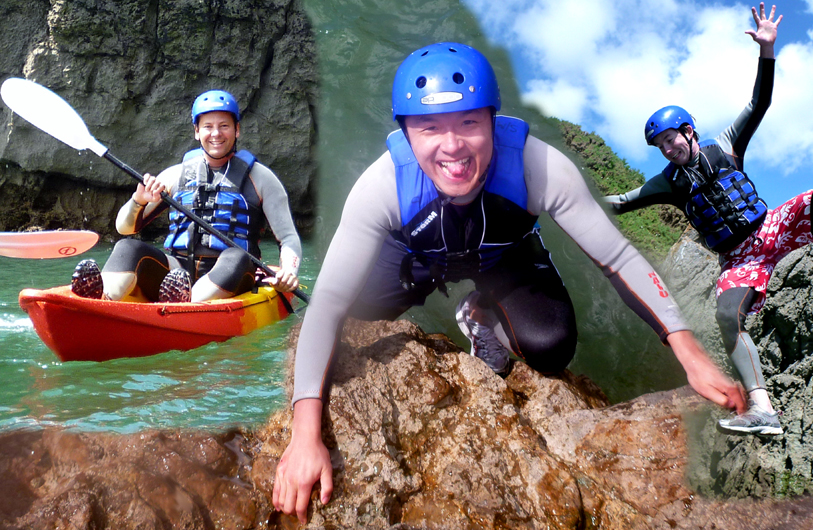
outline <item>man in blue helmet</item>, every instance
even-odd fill
[[[171,166],[156,176],[146,174],[129,201],[122,206],[116,220],[117,231],[125,236],[137,233],[169,207],[160,198],[164,191],[239,245],[243,250],[228,246],[173,208],[170,213],[170,232],[164,245],[169,255],[151,245],[135,239],[122,239],[116,245],[102,272],[93,260],[84,260],[77,265],[72,281],[72,292],[84,297],[120,300],[137,289],[149,300],[167,302],[201,301],[226,298],[249,291],[254,286],[256,267],[246,252],[260,258],[259,240],[267,222],[280,245],[279,271],[270,281],[281,291],[293,291],[298,285],[298,270],[301,260],[301,244],[291,216],[286,192],[276,175],[247,151],[237,151],[236,142],[240,135],[240,112],[235,97],[223,90],[210,90],[198,96],[191,107],[195,138],[202,147],[188,153],[182,163]]]
[[[627,302],[673,349],[697,391],[720,405],[746,409],[741,387],[720,372],[687,329],[673,300],[667,295],[655,271],[621,235],[591,195],[576,167],[565,155],[531,135],[525,121],[496,115],[502,104],[494,70],[483,55],[467,45],[441,42],[415,51],[398,67],[393,86],[393,117],[401,127],[387,137],[388,150],[363,173],[348,196],[339,227],[330,245],[302,326],[296,353],[292,439],[277,468],[273,497],[275,507],[304,521],[312,484],[321,480],[321,502],[328,502],[332,491],[332,471],[329,456],[321,437],[321,413],[328,382],[327,372],[345,316],[367,319],[394,319],[412,305],[421,305],[430,293],[465,278],[473,280],[477,290],[465,296],[457,308],[456,320],[472,343],[472,353],[499,374],[509,371],[509,350],[541,373],[563,370],[573,357],[576,343],[574,310],[566,290],[542,242],[535,220],[546,211],[604,271]]]
[[[619,214],[657,203],[672,204],[681,209],[709,249],[719,254],[722,269],[716,288],[718,306],[716,315],[724,345],[749,394],[751,406],[744,415],[720,420],[720,428],[731,432],[776,435],[783,432],[767,392],[757,349],[745,326],[746,315],[758,312],[764,305],[767,285],[776,263],[793,250],[811,242],[810,205],[812,192],[805,192],[770,212],[759,197],[753,184],[743,171],[743,162],[747,145],[770,105],[774,74],[774,45],[781,16],[774,22],[775,6],[766,18],[764,4],[760,4],[760,10],[751,9],[757,28],[747,32],[760,46],[759,66],[752,99],[733,124],[714,139],[701,142],[691,115],[681,107],[669,106],[656,111],[645,124],[645,137],[648,144],[658,147],[669,162],[664,171],[646,182],[642,187],[624,194],[605,198]]]

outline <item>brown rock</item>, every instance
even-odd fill
[[[334,460],[334,497],[326,507],[314,499],[310,514],[311,527],[440,528],[718,528],[739,528],[747,520],[750,528],[782,528],[781,524],[803,524],[813,505],[807,498],[790,501],[728,502],[697,498],[685,483],[688,458],[686,417],[705,414],[709,405],[688,387],[649,395],[611,407],[604,396],[589,380],[566,372],[547,378],[518,363],[506,380],[499,379],[480,362],[437,337],[429,337],[407,321],[368,323],[351,321],[346,326],[334,376],[334,386],[324,418],[323,434]],[[275,414],[259,438],[271,441],[259,450],[270,473],[286,446],[291,411]],[[261,490],[270,496],[273,485],[266,475]],[[439,355],[427,347],[441,345]]]
[[[332,500],[323,506],[312,493],[308,528],[476,529],[513,528],[590,529],[812,529],[813,499],[727,501],[699,497],[686,484],[689,433],[711,421],[708,405],[688,388],[652,394],[613,407],[591,382],[566,371],[553,377],[543,376],[518,363],[505,381],[441,336],[429,336],[407,321],[388,323],[348,323],[335,372],[329,406],[325,410],[323,435],[332,456],[335,488]],[[290,438],[291,410],[276,412],[258,433],[209,434],[171,431],[153,431],[130,435],[68,432],[58,429],[0,434],[0,529],[45,528],[109,529],[212,529],[299,528],[296,518],[272,511],[271,500],[276,465]]]
[[[243,436],[231,434],[216,437],[198,433],[153,432],[124,436],[72,432],[49,429],[36,432],[12,432],[0,436],[0,450],[3,456],[0,472],[5,497],[14,501],[0,504],[0,528],[182,528],[197,529],[222,528],[248,529],[268,520],[270,505],[239,478],[242,462],[235,449],[243,440]]]

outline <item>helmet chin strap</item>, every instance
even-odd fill
[[[686,141],[689,149],[689,159],[687,162],[687,164],[691,163],[694,158],[693,153],[693,148],[692,146],[694,138],[694,135],[688,136],[683,128],[677,129]]]

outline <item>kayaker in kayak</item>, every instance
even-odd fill
[[[732,124],[713,140],[700,141],[693,118],[683,107],[671,106],[658,109],[645,124],[645,137],[648,144],[658,147],[669,163],[661,173],[651,178],[641,187],[623,194],[605,197],[618,215],[658,203],[671,204],[681,209],[700,234],[705,245],[718,254],[722,270],[716,284],[717,310],[716,316],[724,345],[749,394],[750,407],[745,415],[719,420],[722,429],[739,433],[778,435],[783,431],[767,391],[757,348],[745,327],[747,315],[756,313],[764,306],[768,282],[777,263],[790,252],[811,242],[811,190],[770,211],[760,198],[752,182],[744,173],[744,155],[750,140],[770,105],[774,78],[774,45],[782,15],[774,23],[775,5],[766,18],[764,4],[760,4],[760,13],[751,8],[758,29],[747,32],[760,46],[760,58],[752,99]]]
[[[671,347],[687,373],[689,382],[700,394],[722,406],[746,410],[742,388],[722,373],[695,339],[656,272],[615,227],[591,195],[576,166],[563,153],[529,134],[529,125],[518,119],[495,115],[502,107],[497,79],[487,59],[475,49],[459,43],[437,43],[415,51],[397,68],[392,93],[393,118],[401,127],[387,137],[388,150],[362,174],[350,193],[338,228],[327,253],[301,331],[296,353],[292,438],[277,467],[273,493],[275,507],[304,521],[313,483],[321,481],[321,502],[327,503],[332,493],[332,468],[329,454],[321,438],[321,416],[328,383],[328,370],[344,319],[349,316],[365,319],[394,319],[413,305],[422,305],[429,293],[465,278],[473,279],[477,289],[461,299],[455,317],[472,344],[471,352],[499,374],[510,372],[509,350],[541,373],[557,372],[567,366],[576,351],[576,326],[572,303],[536,227],[537,216],[545,212],[600,266],[627,304]]]
[[[201,148],[186,154],[182,163],[171,166],[156,176],[146,174],[129,201],[122,206],[116,220],[116,229],[123,235],[134,235],[169,207],[160,197],[163,190],[256,257],[260,257],[259,240],[267,222],[280,245],[279,272],[270,281],[281,292],[293,291],[298,285],[298,271],[301,260],[301,243],[294,226],[285,189],[275,174],[246,151],[237,151],[236,144],[240,134],[240,112],[236,99],[223,90],[212,90],[199,95],[194,102],[191,114],[195,139],[200,142]],[[201,301],[226,298],[249,291],[255,283],[255,266],[247,254],[239,249],[228,247],[173,208],[170,213],[170,232],[164,244],[168,254],[147,243],[134,239],[124,239],[117,242],[102,271],[93,260],[84,260],[77,265],[72,280],[72,289],[78,296],[120,300],[138,288],[148,300],[167,302]]]

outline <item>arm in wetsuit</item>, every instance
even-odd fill
[[[262,209],[272,231],[280,246],[279,263],[282,275],[290,275],[297,276],[302,257],[302,251],[301,242],[292,218],[287,194],[283,185],[271,169],[259,163],[255,163],[249,176],[262,203]]]
[[[626,303],[668,343],[686,372],[690,384],[698,393],[716,404],[742,412],[746,407],[742,388],[729,378],[714,364],[683,321],[677,305],[665,290],[665,286],[651,266],[618,231],[595,200],[591,196],[576,166],[560,152],[530,136],[525,151],[525,167],[529,196],[529,207],[532,213],[548,212],[556,223],[583,249],[604,272]]]
[[[771,103],[775,69],[775,60],[771,58],[760,57],[759,62],[757,76],[751,100],[733,123],[719,135],[715,139],[724,151],[734,158],[738,170],[743,171],[745,151],[752,137],[763,118]]]
[[[133,197],[123,205],[118,212],[115,225],[118,232],[123,235],[132,235],[137,233],[165,210],[169,206],[155,196],[156,201],[138,203]],[[164,170],[155,177],[158,184],[163,184],[167,194],[172,196],[180,178],[183,164],[176,164]],[[144,183],[148,184],[153,180],[150,174],[144,174]],[[134,196],[139,194],[144,188],[143,184],[139,184]]]
[[[651,266],[616,228],[592,196],[576,166],[559,151],[533,137],[528,137],[525,150],[525,169],[529,209],[534,214],[548,212],[554,220],[604,272],[627,305],[652,327],[664,342],[670,333],[688,329],[675,302],[667,293],[664,285]]]
[[[363,173],[352,189],[345,204],[340,223],[330,245],[315,285],[313,295],[303,323],[297,348],[293,402],[305,398],[323,398],[325,378],[340,327],[351,305],[361,291],[376,262],[383,243],[390,231],[400,228],[400,214],[395,179],[395,170],[388,151]]]
[[[272,500],[275,507],[287,513],[296,512],[300,521],[304,522],[312,487],[318,480],[321,484],[321,503],[328,503],[333,489],[331,459],[321,437],[322,400],[327,382],[327,372],[342,323],[351,305],[362,289],[375,264],[384,241],[390,231],[400,227],[400,213],[398,205],[394,166],[389,153],[385,153],[359,178],[348,196],[340,223],[333,238],[319,274],[298,341],[295,365],[294,412],[291,440],[277,466]]]
[[[619,215],[627,212],[657,204],[673,204],[681,208],[682,205],[676,203],[676,196],[673,192],[667,178],[664,173],[660,173],[640,187],[623,194],[608,196],[604,197],[604,201],[612,206],[612,212]]]

